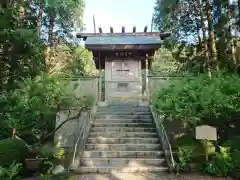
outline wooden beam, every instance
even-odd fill
[[[99,33],[103,34],[102,33],[102,29],[103,28],[99,27]],[[95,35],[96,35],[96,34],[95,33]]]
[[[125,32],[125,28],[126,27],[122,26],[122,31],[123,35]]]
[[[113,27],[110,27],[110,31],[111,35],[113,32],[114,34]]]
[[[144,29],[145,34],[147,32],[147,28],[149,27],[145,26]]]
[[[135,44],[131,45],[124,45],[120,44],[116,45],[112,44],[108,44],[104,45],[85,45],[86,48],[92,51],[108,51],[125,50],[143,50],[147,51],[159,49],[158,48],[162,45],[158,44],[145,44],[133,45]]]
[[[143,32],[137,32],[135,33],[123,33],[125,34],[119,33],[96,33],[98,34],[90,33],[78,33],[75,35],[79,38],[89,37],[100,36],[104,37],[113,36],[160,36],[161,38],[165,38],[171,36],[171,33],[167,32],[145,32],[147,33]]]
[[[136,33],[136,26],[133,26],[133,33]]]

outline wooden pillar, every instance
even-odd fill
[[[149,95],[148,82],[148,72],[149,74],[148,70],[149,62],[148,64],[148,59],[149,57],[147,53],[146,58],[146,74],[145,72],[146,76],[146,84],[145,82],[146,86],[145,90],[147,99],[149,102]]]
[[[102,73],[101,70],[100,56],[100,52],[98,52],[98,57],[99,71],[99,85],[98,83],[99,87],[98,86],[99,92],[98,91],[99,97],[98,99],[100,103],[102,99],[101,85],[102,82],[101,77],[102,79],[101,74]]]
[[[150,66],[151,61],[152,63],[153,57],[152,55],[148,55],[146,61],[146,89],[148,102],[151,103],[151,95],[150,97],[151,93],[151,88],[149,91],[149,80],[148,82],[149,78],[148,80]]]

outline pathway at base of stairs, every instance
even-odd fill
[[[176,175],[165,173],[158,174],[148,173],[139,173],[135,174],[127,173],[114,173],[110,174],[85,174],[77,176],[76,180],[234,180],[230,178],[223,178],[213,177],[205,175],[192,174]]]

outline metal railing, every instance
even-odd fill
[[[175,167],[175,161],[174,161],[172,149],[166,132],[161,119],[156,112],[155,108],[152,106],[150,106],[150,107],[153,117],[155,124],[156,124],[158,133],[161,139],[162,144],[167,163],[170,169],[172,172]]]
[[[78,137],[75,143],[74,147],[74,151],[72,161],[72,165],[76,164],[75,163],[75,162],[77,155],[78,155],[82,153],[78,151],[80,150],[78,149],[83,148],[79,151],[83,150],[84,143],[84,139],[85,141],[87,137],[86,136],[86,131],[89,131],[91,127],[91,124],[93,120],[93,110],[94,106],[89,112],[88,110],[88,118],[85,119],[83,123],[80,131],[79,132]]]

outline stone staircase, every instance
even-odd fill
[[[164,152],[161,147],[160,141],[157,134],[156,129],[149,106],[121,105],[108,105],[110,106],[99,107],[96,114],[96,118],[93,125],[80,161],[80,165],[76,170],[77,172],[86,173],[101,173],[122,172],[153,172],[168,171],[164,156]]]

